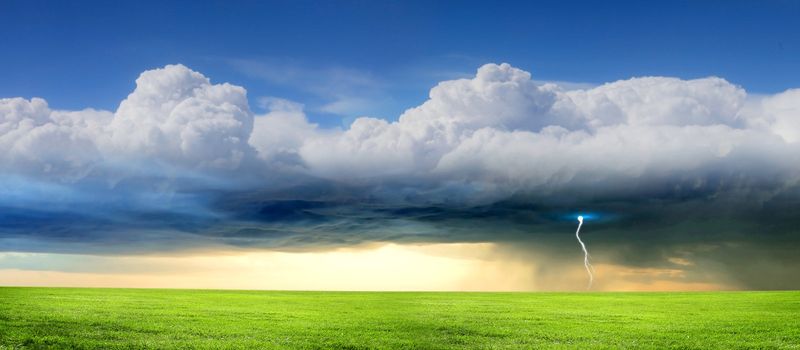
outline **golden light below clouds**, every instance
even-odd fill
[[[187,256],[98,256],[30,253],[0,253],[0,266],[18,266],[13,269],[0,269],[0,285],[100,287],[181,288],[296,290],[377,290],[410,291],[446,290],[461,291],[585,290],[587,280],[581,261],[568,262],[550,259],[537,262],[537,255],[532,253],[529,259],[519,259],[505,254],[499,246],[489,243],[464,243],[456,244],[401,245],[393,244],[318,252],[250,252],[203,254]],[[688,282],[680,269],[639,269],[597,262],[596,290],[698,290],[731,289],[721,284]]]

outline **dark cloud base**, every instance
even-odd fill
[[[363,187],[338,187],[331,184],[300,187],[278,191],[203,192],[207,207],[201,215],[169,210],[167,204],[160,210],[111,206],[87,208],[79,206],[57,209],[5,206],[0,209],[0,249],[5,251],[97,254],[127,254],[178,253],[196,250],[231,249],[263,249],[287,251],[315,251],[380,242],[419,243],[492,242],[525,259],[526,251],[543,253],[555,259],[572,259],[577,253],[573,235],[577,213],[592,214],[592,219],[586,221],[583,234],[596,262],[643,268],[680,268],[687,271],[686,280],[701,282],[711,273],[721,274],[741,288],[768,289],[800,288],[800,257],[795,253],[800,244],[800,217],[793,214],[800,212],[795,187],[756,202],[751,196],[731,192],[697,193],[693,196],[673,195],[645,198],[619,198],[564,200],[557,204],[553,200],[520,193],[503,200],[469,205],[455,205],[444,200],[437,203],[379,200]],[[689,262],[689,266],[677,266],[675,260]]]

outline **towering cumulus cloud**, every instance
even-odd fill
[[[556,99],[555,86],[538,86],[532,81],[529,73],[504,64],[500,65],[485,65],[479,69],[475,78],[442,82],[431,90],[430,99],[420,106],[408,110],[394,123],[372,118],[358,118],[349,129],[341,134],[308,142],[301,150],[304,159],[315,172],[323,176],[352,176],[348,169],[359,168],[358,176],[368,176],[386,174],[424,174],[432,171],[444,155],[451,151],[477,130],[488,128],[500,130],[536,130],[556,122],[555,117],[548,113]]]
[[[88,175],[94,169],[114,166],[126,161],[142,160],[162,162],[166,164],[179,164],[188,168],[213,168],[236,169],[253,150],[247,142],[253,127],[253,116],[249,109],[246,92],[243,88],[228,84],[212,85],[206,77],[181,65],[171,65],[163,68],[145,72],[136,80],[136,88],[120,105],[116,113],[88,109],[80,111],[54,111],[49,108],[47,102],[39,98],[29,100],[18,98],[0,99],[0,135],[9,173],[20,171],[76,180]]]
[[[49,108],[47,102],[39,98],[28,100],[20,98],[0,99],[0,159],[3,164],[4,175],[15,174],[37,177],[45,177],[55,180],[65,180],[81,178],[97,163],[103,160],[97,145],[104,136],[102,130],[111,118],[111,114],[103,111],[87,110],[76,112],[54,111]]]
[[[640,77],[577,90],[535,82],[529,73],[506,64],[481,66],[473,78],[445,81],[432,88],[428,101],[405,111],[395,122],[362,116],[345,129],[327,129],[308,122],[302,105],[274,98],[265,100],[269,113],[253,116],[243,87],[216,83],[180,64],[141,73],[134,91],[114,110],[53,111],[43,99],[0,99],[0,159],[5,186],[0,185],[0,249],[11,251],[130,252],[234,246],[267,249],[319,249],[372,242],[494,242],[514,253],[521,247],[533,248],[541,259],[555,259],[574,247],[568,236],[574,217],[562,218],[579,209],[602,213],[585,237],[591,240],[595,258],[623,268],[679,269],[687,281],[705,281],[709,270],[730,286],[767,288],[800,287],[800,260],[787,249],[800,244],[796,231],[800,203],[800,89],[769,96],[749,96],[743,88],[716,77],[688,80],[664,77]],[[749,255],[759,266],[746,265],[739,255]]]
[[[307,141],[299,151],[311,172],[319,176],[340,179],[394,175],[434,178],[442,183],[455,181],[502,196],[522,191],[538,196],[555,192],[582,189],[579,194],[640,195],[630,187],[640,187],[644,190],[664,190],[677,187],[688,190],[715,189],[719,186],[732,186],[741,181],[772,181],[783,184],[793,181],[797,168],[790,165],[797,157],[797,146],[777,126],[778,116],[763,117],[775,112],[767,108],[776,97],[748,101],[744,90],[716,77],[686,81],[672,78],[647,77],[615,82],[586,90],[563,91],[556,85],[535,85],[528,73],[504,64],[481,66],[475,78],[443,82],[431,90],[430,99],[420,106],[408,110],[394,123],[372,118],[358,118],[348,131]]]
[[[253,127],[253,118],[249,109],[245,88],[226,84],[212,85],[206,77],[181,65],[171,65],[163,68],[145,72],[136,80],[136,88],[120,105],[111,123],[109,132],[116,152],[177,162],[192,167],[237,168],[251,150],[247,142]]]

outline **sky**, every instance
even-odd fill
[[[0,285],[347,290],[585,290],[587,279],[582,252],[574,236],[578,214],[587,218],[581,232],[596,270],[594,290],[800,289],[800,218],[800,54],[799,3],[788,1],[543,2],[289,1],[249,2],[109,2],[2,1],[0,13]]]

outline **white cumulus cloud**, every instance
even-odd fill
[[[114,112],[93,110],[71,111],[51,110],[43,99],[0,99],[0,146],[4,172],[76,180],[98,168],[112,168],[127,161],[150,161],[202,172],[208,169],[243,172],[258,169],[280,172],[295,172],[335,181],[401,179],[427,185],[460,183],[504,195],[517,191],[544,192],[593,188],[595,192],[615,192],[657,188],[706,188],[746,185],[747,180],[773,182],[776,188],[797,181],[800,161],[800,89],[769,96],[748,96],[744,89],[717,77],[690,80],[662,77],[632,78],[589,88],[566,90],[554,84],[536,82],[529,73],[506,64],[487,64],[478,69],[475,77],[441,82],[430,91],[430,98],[419,106],[408,109],[394,122],[368,117],[357,118],[347,129],[324,129],[307,121],[302,104],[275,98],[261,100],[269,112],[255,117],[250,110],[245,88],[227,84],[212,84],[208,78],[179,64],[142,72],[133,91]]]
[[[208,78],[181,65],[170,65],[163,68],[144,72],[136,81],[136,88],[120,105],[110,126],[114,147],[122,153],[130,153],[138,156],[153,157],[197,167],[224,168],[237,168],[250,150],[247,142],[253,127],[253,117],[249,108],[245,88],[228,84],[211,84]]]
[[[181,65],[170,65],[163,68],[144,72],[136,81],[136,89],[123,101],[116,112],[88,109],[77,111],[51,110],[44,99],[0,98],[0,159],[4,164],[5,174],[41,177],[70,182],[79,180],[94,170],[111,168],[130,161],[154,162],[191,169],[236,169],[253,151],[248,142],[253,126],[253,116],[249,108],[245,89],[228,84],[212,84],[206,77]]]
[[[565,91],[553,84],[536,84],[528,73],[507,65],[487,64],[479,69],[474,78],[442,82],[431,90],[430,99],[418,107],[409,109],[395,123],[373,118],[358,118],[348,130],[305,141],[300,153],[313,174],[339,179],[358,177],[407,176],[428,177],[475,184],[479,188],[506,194],[519,190],[550,192],[557,190],[595,187],[597,191],[625,191],[634,188],[703,188],[730,184],[741,178],[765,180],[763,174],[770,174],[776,184],[796,181],[798,171],[796,135],[799,122],[794,90],[766,98],[754,107],[744,89],[716,77],[691,80],[659,77],[632,78],[591,88]]]
[[[102,130],[111,120],[111,113],[89,109],[75,112],[52,111],[45,100],[38,98],[28,99],[18,98],[0,99],[0,161],[6,174],[29,176],[39,176],[59,181],[69,181],[83,177],[95,165],[102,162],[102,155],[98,146],[99,140],[104,137]]]

